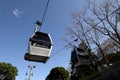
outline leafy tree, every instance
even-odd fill
[[[56,67],[52,69],[46,79],[47,80],[69,80],[69,72],[62,67]]]
[[[17,68],[10,64],[11,63],[0,62],[0,80],[15,80],[15,76],[19,75],[18,74],[18,72]]]

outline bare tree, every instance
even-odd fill
[[[82,14],[85,14],[81,12],[79,13],[80,12],[75,12],[72,14],[73,26],[68,26],[66,30],[67,34],[72,38],[70,39],[74,39],[75,40],[77,44],[76,45],[78,45],[83,42],[85,42],[85,44],[89,47],[87,48],[91,49],[89,40],[87,36],[89,33],[86,32],[90,31],[89,27],[84,25],[84,20],[83,22],[82,17],[81,19],[79,14],[81,14],[83,16]],[[66,40],[67,44],[68,43],[70,42]],[[75,44],[76,43],[72,44],[73,45],[75,45]]]
[[[101,54],[105,62],[107,62],[106,58],[105,60],[105,54],[104,56],[105,52],[102,50],[104,50],[102,46],[101,45],[105,39],[109,38],[113,40],[119,47],[120,49],[120,27],[119,29],[120,23],[120,1],[118,0],[100,0],[102,1],[94,0],[89,0],[89,4],[87,8],[83,10],[78,12],[78,11],[73,13],[72,15],[73,25],[71,27],[67,27],[67,34],[69,34],[72,40],[74,39],[77,43],[78,44],[82,42],[83,40],[86,43],[90,50],[91,50],[95,47],[97,47],[97,48]],[[69,44],[71,44],[70,42],[66,40]],[[76,43],[72,43],[72,47],[74,44]]]
[[[119,33],[120,29],[119,27],[120,25],[120,1],[118,0],[100,0],[102,1],[93,0],[89,0],[89,4],[87,8],[83,11],[79,12],[74,12],[72,16],[73,18],[73,26],[71,27],[66,28],[68,29],[68,34],[72,36],[72,39],[76,39],[77,37],[78,41],[78,42],[85,41],[85,42],[90,49],[94,46],[92,45],[95,44],[93,45],[99,48],[101,53],[104,54],[101,49],[100,46],[102,43],[106,38],[110,38],[115,41],[119,46],[120,44],[120,31]],[[102,37],[99,36],[102,35]],[[99,2],[99,5],[98,3]]]
[[[92,16],[86,16],[85,15],[84,20],[90,27],[95,28],[96,28],[96,30],[106,36],[111,38],[112,39],[120,45],[120,35],[119,31],[120,21],[120,1],[118,0],[102,0],[100,4],[97,3],[99,2],[92,1],[90,2],[89,9],[89,14],[92,14]]]

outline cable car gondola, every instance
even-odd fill
[[[71,61],[72,65],[76,66],[74,67],[83,66],[89,66],[90,64],[89,58],[90,56],[81,48],[75,46],[72,51],[71,54]]]
[[[37,30],[36,30],[29,40],[28,49],[28,53],[26,53],[24,59],[25,57],[25,60],[38,62],[42,62],[45,63],[48,59],[50,56],[51,51],[53,46],[52,43],[53,45],[51,37],[49,34],[41,32]]]

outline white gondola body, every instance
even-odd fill
[[[41,62],[45,63],[50,56],[51,51],[53,46],[52,43],[53,45],[51,37],[49,34],[40,32],[39,33],[38,31],[34,33],[31,37],[29,41],[28,50],[28,54],[27,55],[29,56],[25,59],[31,61]]]
[[[31,41],[29,44],[30,48],[29,49],[29,53],[32,55],[40,56],[49,57],[50,55],[51,49],[44,48],[40,47],[32,46],[31,43]]]
[[[50,57],[50,55],[52,48],[52,40],[49,34],[43,33],[47,35],[48,35],[49,40],[50,42],[43,40],[39,40],[40,43],[36,44],[38,43],[34,43],[33,46],[31,41],[29,41],[29,44],[30,48],[29,46],[29,51],[31,55],[36,55],[41,56]],[[33,38],[34,34],[33,36],[30,38]],[[48,47],[49,45],[50,43],[50,47]],[[41,33],[41,32],[40,31],[40,33]],[[41,37],[41,36],[40,35],[40,37]],[[40,45],[39,46],[39,44],[40,44]]]

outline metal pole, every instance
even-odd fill
[[[30,67],[29,76],[28,80],[31,80],[31,76],[33,76],[32,69],[36,67],[34,66],[28,66],[29,69]]]

